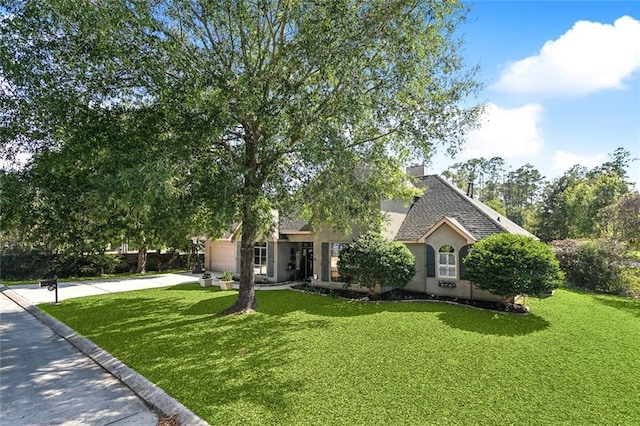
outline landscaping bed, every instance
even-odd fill
[[[519,304],[459,298],[455,297],[441,296],[399,289],[394,289],[390,291],[379,294],[369,294],[357,291],[351,290],[347,288],[341,289],[321,287],[305,284],[300,284],[291,287],[296,290],[314,294],[319,294],[344,299],[364,302],[391,301],[436,301],[468,306],[491,311],[502,312],[525,314],[529,312],[527,308],[523,305]]]

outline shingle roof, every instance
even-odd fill
[[[445,216],[453,218],[457,221],[478,240],[496,233],[507,232],[535,237],[527,231],[504,216],[477,200],[469,197],[459,189],[438,175],[428,175],[421,178],[417,186],[426,189],[424,193],[411,207],[395,239],[401,241],[415,241],[424,235]]]
[[[298,217],[291,218],[285,217],[280,217],[278,227],[279,225],[279,233],[286,234],[288,230],[290,232],[313,231],[312,227],[309,225],[305,219]]]

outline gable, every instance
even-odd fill
[[[443,222],[438,225],[433,227],[423,240],[422,238],[419,242],[424,242],[434,247],[437,251],[439,247],[446,245],[450,245],[457,249],[468,244],[473,244],[475,240],[470,239],[453,226],[445,222]]]
[[[440,235],[444,235],[444,240],[460,240],[467,244],[472,244],[478,240],[456,220],[448,217],[443,217],[440,221],[429,229],[423,236],[418,239],[419,242],[424,242],[434,238],[432,237],[441,238]]]

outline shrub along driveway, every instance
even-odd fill
[[[640,422],[640,371],[637,367],[640,350],[640,301],[560,290],[550,299],[528,301],[534,314],[526,316],[500,314],[437,303],[391,303],[365,304],[288,291],[258,292],[258,314],[218,318],[211,314],[232,304],[237,294],[188,284],[161,289],[154,289],[69,300],[59,306],[40,305],[44,309],[95,342],[157,384],[211,424],[489,424],[513,422],[535,424],[621,424]]]

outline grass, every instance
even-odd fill
[[[258,291],[258,314],[217,318],[211,314],[232,304],[237,293],[200,288],[196,283],[171,287],[69,300],[60,305],[39,306],[89,338],[150,379],[211,424],[320,424],[325,425],[404,424],[636,424],[640,422],[640,301],[559,289],[554,296],[545,300],[529,299],[534,315],[514,316],[437,303],[390,303],[366,304],[288,291]]]

